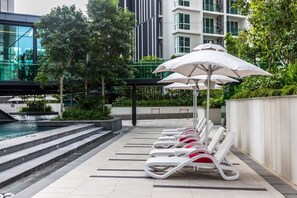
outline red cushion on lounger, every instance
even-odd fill
[[[199,158],[199,159],[194,161],[194,162],[201,163],[212,163],[212,160],[208,158],[204,157],[203,158]],[[192,153],[194,154],[190,154],[189,157],[192,158],[200,154],[198,153]]]
[[[186,145],[185,148],[191,148],[195,145]]]
[[[197,141],[198,140],[192,139],[187,140],[185,143],[189,143]],[[185,140],[186,139],[188,138],[180,138],[179,141],[181,142]]]

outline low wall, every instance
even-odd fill
[[[122,129],[122,120],[119,118],[112,118],[114,119],[106,120],[87,120],[69,121],[38,121],[37,124],[38,126],[43,127],[62,127],[77,124],[95,124],[96,127],[102,127],[106,130],[117,131],[121,129]]]
[[[235,143],[235,146],[247,153],[273,171],[295,184],[297,184],[297,119],[297,96],[287,96],[285,97],[278,97],[260,98],[240,100],[229,100],[226,105],[227,129],[237,133],[237,139]]]
[[[193,107],[191,106],[168,106],[166,107],[137,107],[137,118],[138,120],[145,119],[162,119],[183,118],[192,118],[193,114]],[[131,120],[132,118],[132,108],[130,107],[112,107],[111,114],[113,116],[122,118],[124,120]],[[210,119],[217,125],[221,125],[221,110],[219,109],[210,109]],[[201,118],[202,116],[206,116],[205,113],[205,109],[201,107],[198,107],[198,117]]]
[[[0,109],[7,113],[15,113],[20,112],[21,108],[26,107],[28,106],[25,104],[17,104],[7,103],[3,103],[1,104],[0,105]],[[48,103],[47,105],[51,106],[53,111],[55,112],[59,112],[60,108],[60,104],[58,103]]]

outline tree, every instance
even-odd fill
[[[248,37],[248,41],[253,47],[257,53],[256,57],[267,62],[269,69],[280,64],[283,66],[293,64],[297,56],[296,52],[297,48],[297,1],[289,0],[237,0],[236,7],[240,9],[243,14],[247,15],[250,26],[247,31]]]
[[[104,0],[90,0],[87,6],[88,15],[91,21],[91,42],[90,63],[96,72],[92,72],[92,74],[101,84],[103,105],[105,102],[105,87],[108,82],[115,82],[122,78],[126,78],[132,75],[132,69],[128,63],[131,62],[133,53],[133,28],[135,25],[134,17],[132,13],[122,8],[118,7],[118,1]]]
[[[49,80],[54,80],[59,82],[60,86],[60,99],[61,109],[60,116],[62,116],[63,102],[63,97],[64,79],[72,77],[76,68],[81,67],[81,62],[85,59],[89,43],[89,28],[87,19],[79,9],[78,11],[74,5],[73,5],[69,7],[65,6],[53,8],[50,13],[41,17],[40,21],[35,24],[38,30],[37,37],[41,39],[41,45],[46,50],[46,54],[43,58],[40,69],[37,75],[36,80],[37,80],[44,84]]]

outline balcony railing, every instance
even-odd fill
[[[238,9],[232,7],[228,7],[230,8],[227,8],[227,13],[229,14],[233,14],[240,15],[240,13]]]
[[[134,69],[134,77],[137,79],[160,79],[165,77],[169,75],[169,72],[163,72],[155,74],[152,73],[157,67],[158,66],[164,62],[166,60],[159,60],[157,61],[143,61],[135,62],[132,64],[131,65]]]
[[[204,26],[203,29],[203,33],[214,34],[223,34],[223,29],[219,27],[211,26]]]
[[[214,4],[204,3],[203,6],[203,10],[210,11],[218,12],[222,12],[223,11],[222,7],[223,8],[221,4]]]

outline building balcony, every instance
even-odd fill
[[[228,7],[230,8],[227,8],[227,13],[230,14],[241,15],[241,14],[238,9],[232,7]]]
[[[223,12],[223,8],[221,4],[210,4],[204,3],[203,6],[203,10],[207,11],[216,12]]]
[[[227,32],[229,32],[234,36],[238,36],[240,32],[244,30],[245,29],[227,29]]]
[[[223,29],[222,27],[218,27],[212,26],[214,27],[208,26],[204,26],[203,29],[203,33],[212,34],[216,34],[223,35]]]

